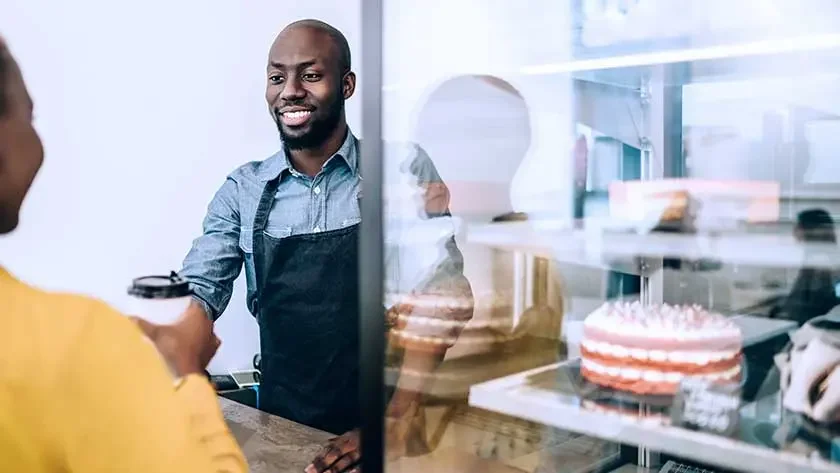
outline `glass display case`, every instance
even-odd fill
[[[472,0],[442,1],[377,0],[363,3],[363,121],[362,280],[365,471],[540,472],[631,471],[840,471],[840,297],[840,258],[834,228],[840,205],[840,40],[840,3],[835,1],[609,0]]]

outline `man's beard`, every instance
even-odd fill
[[[310,149],[317,148],[325,143],[338,126],[344,107],[344,97],[340,95],[330,105],[324,119],[311,121],[310,130],[303,135],[295,136],[291,136],[287,134],[281,122],[278,121],[278,128],[281,138],[286,149],[291,150]]]

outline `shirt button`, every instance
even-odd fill
[[[316,186],[313,190],[313,191],[316,195],[320,194],[321,190],[320,191],[320,186]]]
[[[316,233],[320,232],[321,231],[319,226],[315,226],[317,227],[314,227],[313,232]]]

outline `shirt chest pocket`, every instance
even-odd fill
[[[253,252],[254,229],[250,227],[243,227],[240,229],[239,246],[242,251],[247,254],[252,254]],[[291,227],[286,227],[274,226],[265,230],[264,231],[264,235],[276,239],[282,239],[290,236],[292,232]]]

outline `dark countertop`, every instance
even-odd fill
[[[228,425],[243,451],[249,465],[251,473],[301,473],[328,440],[335,436],[255,409],[220,396],[219,402]],[[453,448],[441,448],[431,454],[412,458],[402,458],[387,465],[387,471],[394,473],[425,473],[439,471],[471,473],[527,473],[523,470],[504,465],[496,461],[484,460],[473,454],[466,453]]]
[[[266,473],[270,472],[285,473],[301,473],[323,446],[333,435],[272,415],[219,396],[219,402],[228,425],[243,451],[252,473]]]

